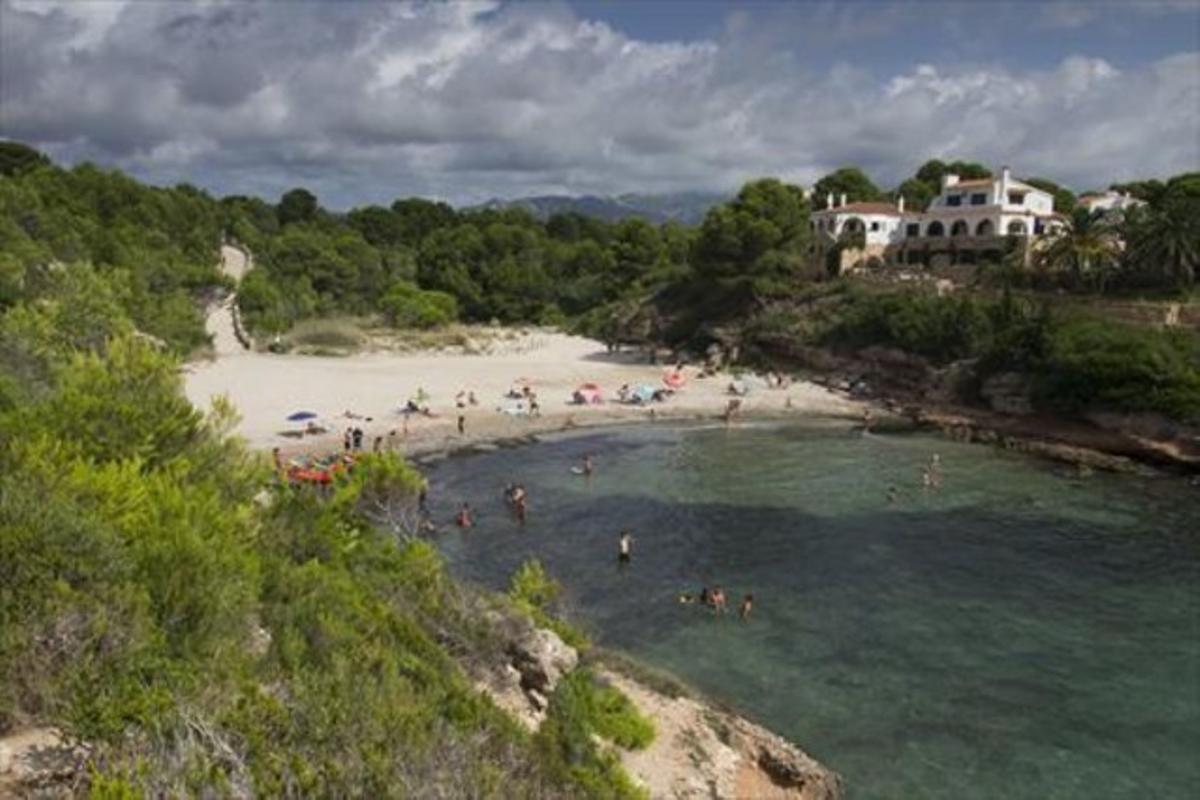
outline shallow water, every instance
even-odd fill
[[[990,449],[926,436],[864,436],[834,426],[764,427],[721,429],[642,427],[567,437],[524,448],[451,459],[431,470],[433,512],[448,522],[461,499],[473,503],[478,525],[463,533],[447,524],[441,545],[456,574],[499,589],[522,560],[536,555],[565,586],[571,611],[601,641],[666,669],[782,733],[845,777],[851,798],[1159,798],[1200,796],[1200,493],[1177,480],[1094,475],[1080,480],[1059,467]],[[756,608],[748,625],[676,602],[677,594],[721,584],[735,607],[743,592],[754,592]],[[531,498],[528,525],[517,527],[500,499],[507,480],[524,482]],[[935,451],[942,456],[944,483],[936,494],[920,489],[919,469]],[[619,570],[615,559],[618,530],[628,527],[635,536],[633,565]],[[598,472],[589,480],[569,472],[585,451],[594,453]],[[901,491],[897,503],[886,500],[890,484]]]

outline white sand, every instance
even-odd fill
[[[647,419],[651,407],[659,417],[718,416],[726,407],[729,375],[697,379],[697,368],[685,368],[688,385],[666,402],[648,407],[618,405],[614,393],[623,384],[661,386],[666,367],[647,364],[644,354],[608,354],[598,341],[540,330],[530,331],[490,355],[463,355],[440,352],[406,354],[368,353],[347,357],[284,355],[244,351],[233,337],[228,303],[213,308],[207,323],[216,340],[216,359],[185,367],[186,393],[193,404],[205,411],[214,396],[227,395],[242,416],[238,431],[252,447],[266,449],[278,446],[286,452],[337,448],[347,426],[363,427],[368,447],[378,435],[413,452],[479,440],[521,435],[542,430],[611,421]],[[798,382],[785,389],[768,389],[763,381],[750,378],[751,392],[741,403],[745,415],[793,413],[854,416],[862,406],[812,383]],[[540,420],[512,416],[496,411],[515,381],[524,379],[536,393],[544,415]],[[300,439],[282,436],[280,432],[300,430],[302,425],[285,421],[295,411],[314,411],[331,434]],[[583,382],[597,382],[605,393],[605,404],[582,407],[569,404],[573,390]],[[426,402],[436,418],[413,416],[406,426],[399,409],[422,388],[430,396]],[[239,279],[248,265],[242,250],[222,248],[224,271]],[[455,407],[455,395],[462,390],[473,390],[480,404],[461,413]],[[465,412],[467,437],[457,435],[456,417]],[[370,420],[345,417],[347,411]]]
[[[664,367],[644,364],[644,357],[629,353],[610,356],[599,342],[540,330],[527,335],[506,353],[490,355],[457,355],[441,353],[398,354],[370,353],[341,358],[258,353],[236,350],[220,354],[216,360],[189,365],[186,380],[187,395],[202,410],[215,395],[228,395],[243,417],[238,430],[253,447],[296,449],[296,440],[278,434],[301,426],[285,420],[294,411],[314,411],[335,436],[316,444],[335,443],[346,426],[361,425],[369,438],[394,430],[403,439],[403,417],[397,410],[421,388],[429,395],[428,405],[437,418],[411,417],[410,436],[433,433],[457,436],[455,397],[460,390],[474,390],[480,405],[465,411],[468,434],[514,435],[564,424],[568,416],[579,425],[613,417],[639,419],[649,416],[648,408],[618,405],[614,393],[623,383],[661,385]],[[750,379],[751,393],[742,402],[746,414],[785,411],[789,400],[794,413],[845,415],[857,413],[858,405],[811,383],[795,383],[787,389],[767,389],[764,383]],[[697,369],[685,368],[688,384],[667,402],[650,406],[661,416],[719,415],[725,408],[729,375],[696,380]],[[537,395],[544,417],[542,421],[511,417],[496,410],[515,381],[526,378]],[[568,404],[576,386],[588,381],[600,384],[608,401],[601,405],[583,407]],[[373,419],[370,423],[343,416],[347,411]]]

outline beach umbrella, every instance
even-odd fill
[[[299,422],[314,419],[319,415],[310,411],[298,411],[293,413],[286,418],[288,421]]]

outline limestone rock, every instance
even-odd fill
[[[53,728],[31,728],[0,736],[0,797],[35,795],[44,797],[70,796],[78,789],[86,774],[85,764],[89,753],[87,746],[66,742],[60,732]]]
[[[573,670],[578,663],[578,654],[576,650],[564,643],[558,635],[548,629],[532,628],[510,644],[509,651],[513,666],[520,672],[522,689],[534,691],[549,697],[560,678]]]

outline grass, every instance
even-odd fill
[[[293,327],[284,338],[289,349],[302,353],[317,354],[311,349],[320,349],[322,355],[351,353],[359,350],[367,344],[368,339],[363,329],[361,320],[345,317],[328,318],[305,320]]]

